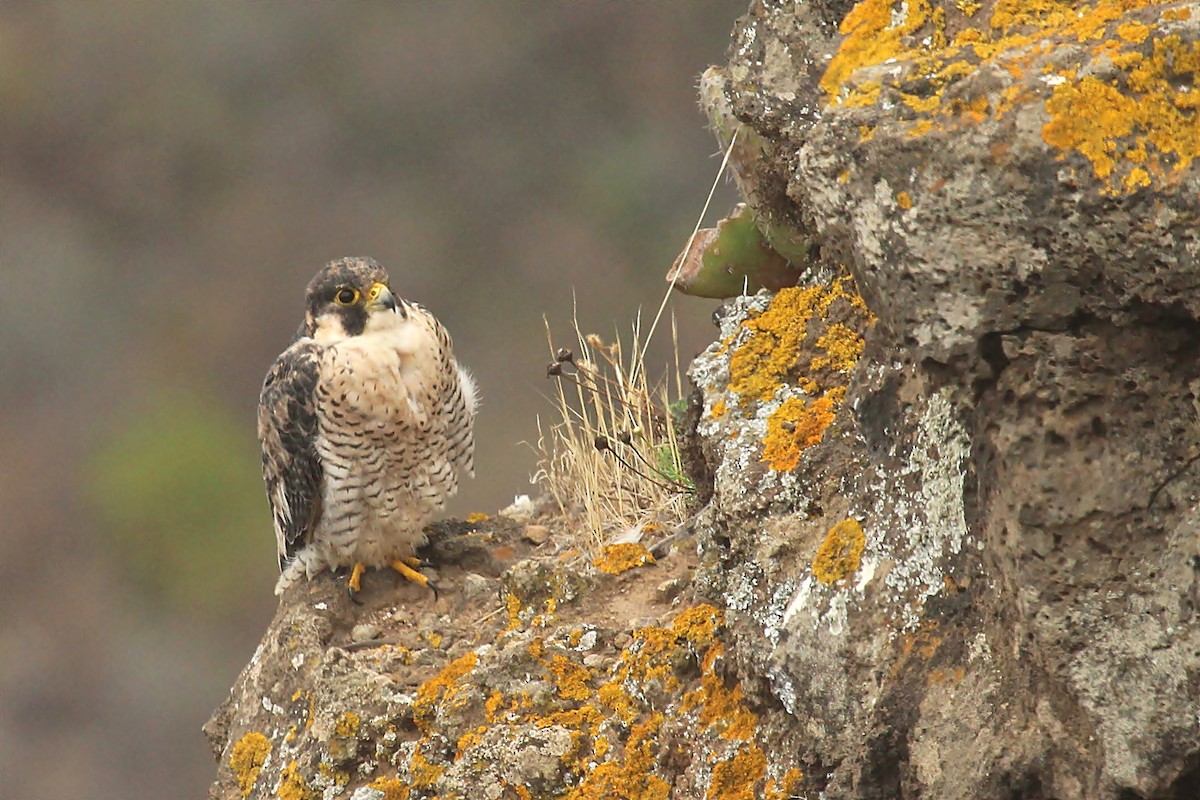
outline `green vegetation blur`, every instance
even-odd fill
[[[186,614],[190,619],[211,624],[227,622],[243,610],[261,586],[272,583],[276,572],[273,542],[262,532],[271,525],[260,481],[258,450],[230,410],[213,401],[213,393],[174,388],[154,391],[131,412],[122,415],[86,466],[85,490],[126,587],[143,594],[150,605],[165,614]]]

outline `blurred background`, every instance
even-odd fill
[[[274,610],[274,541],[259,472],[254,412],[262,376],[300,322],[305,283],[331,257],[370,254],[387,266],[400,292],[429,306],[452,331],[460,359],[473,368],[485,398],[478,426],[478,471],[451,511],[494,511],[533,489],[535,414],[548,411],[543,314],[568,345],[573,291],[582,327],[610,338],[661,300],[664,274],[691,231],[720,162],[695,101],[696,76],[720,60],[744,0],[673,3],[318,3],[6,2],[0,15],[0,797],[203,797],[215,768],[200,728],[249,659]],[[675,299],[684,360],[711,341],[710,301]],[[663,330],[648,362],[652,369],[668,361],[670,336]],[[729,210],[734,190],[723,186],[708,221]]]

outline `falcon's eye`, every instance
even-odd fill
[[[340,305],[349,306],[358,302],[359,298],[359,294],[358,290],[351,288],[343,288],[338,290],[334,297],[335,302]]]

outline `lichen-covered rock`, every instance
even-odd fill
[[[392,583],[391,575],[368,575],[360,607],[349,601],[342,582],[324,574],[287,592],[262,646],[206,729],[221,766],[212,797],[350,798],[385,800],[431,797],[488,798],[667,798],[675,787],[724,787],[712,797],[749,797],[748,791],[776,800],[792,796],[802,779],[799,767],[768,763],[759,713],[730,674],[721,638],[725,616],[719,607],[699,601],[688,588],[696,561],[689,551],[671,550],[654,559],[641,545],[621,545],[591,565],[586,559],[534,554],[525,549],[519,525],[479,523],[472,532],[446,529],[427,555],[440,566],[440,596]],[[483,603],[460,591],[468,576],[491,583],[495,592]],[[369,623],[379,634],[365,642],[354,641],[353,631]],[[676,592],[661,592],[663,582],[676,584]]]
[[[725,596],[731,644],[745,692],[779,702],[806,736],[795,762],[806,764],[806,790],[828,797],[1200,797],[1200,495],[1198,406],[1200,173],[1194,160],[1200,140],[1200,7],[1190,3],[1098,2],[865,2],[857,3],[756,3],[737,27],[729,65],[706,73],[702,90],[720,137],[743,129],[756,147],[737,168],[748,201],[773,220],[791,220],[821,255],[807,291],[826,291],[845,273],[874,318],[842,323],[860,338],[830,380],[814,377],[809,354],[782,359],[757,353],[793,353],[813,336],[808,312],[772,315],[791,298],[764,294],[727,305],[719,340],[691,368],[702,395],[698,430],[714,495],[700,522],[703,591]],[[827,410],[817,407],[812,380],[845,393]],[[744,379],[741,365],[753,356],[764,364]],[[771,426],[789,401],[799,413]],[[780,448],[781,432],[801,447]]]

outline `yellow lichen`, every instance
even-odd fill
[[[624,749],[623,758],[604,762],[587,774],[583,781],[565,796],[565,800],[667,800],[670,794],[671,785],[653,772],[655,764],[654,751],[655,738],[664,720],[663,713],[655,712],[646,721],[633,726]]]
[[[824,351],[824,355],[815,356],[811,361],[809,367],[810,372],[828,369],[847,374],[855,365],[863,353],[865,346],[865,338],[856,331],[841,323],[832,323],[816,343],[816,347]]]
[[[560,655],[556,655],[551,658],[550,665],[550,670],[555,680],[559,696],[567,700],[584,701],[590,697],[591,693],[589,682],[592,676],[590,670],[575,663]]]
[[[296,762],[292,761],[282,772],[279,785],[276,793],[280,800],[312,800],[314,795],[303,778]]]
[[[507,625],[503,632],[506,633],[515,630],[520,627],[520,619],[521,603],[519,597],[512,593],[505,594],[505,609],[507,613]]]
[[[603,759],[607,754],[611,747],[611,741],[606,737],[598,737],[593,743],[593,752],[597,759]]]
[[[359,715],[351,711],[347,711],[340,716],[335,728],[335,735],[342,737],[353,737],[357,736],[361,722]]]
[[[1021,105],[1044,102],[1049,119],[1043,130],[1043,140],[1063,156],[1076,152],[1087,158],[1107,194],[1129,193],[1168,180],[1189,165],[1200,151],[1200,93],[1194,88],[1200,78],[1200,45],[1187,43],[1131,12],[1154,5],[1150,0],[998,0],[978,27],[959,28],[947,45],[946,17],[942,9],[914,0],[862,0],[845,17],[839,29],[844,36],[820,83],[830,103],[850,107],[891,103],[907,112],[901,116],[911,135],[1002,117]],[[1011,76],[1014,84],[1000,89],[998,101],[944,90],[964,76],[978,72],[982,62],[992,62]],[[1044,59],[1063,43],[1089,43],[1092,61],[1110,60],[1117,70],[1102,70],[1080,77],[1077,60],[1058,67]],[[901,65],[881,82],[876,69],[855,82],[857,70],[886,63]],[[1190,8],[1163,9],[1162,23],[1190,18]],[[956,7],[966,18],[974,15],[981,6],[972,0],[957,0]],[[1032,68],[1053,79],[1035,83],[1025,77]],[[1135,157],[1148,146],[1156,158],[1137,162]]]
[[[798,466],[802,451],[822,441],[826,429],[835,418],[836,410],[845,397],[845,387],[836,387],[815,400],[808,400],[802,397],[793,397],[785,401],[767,420],[767,433],[763,441],[763,453],[761,460],[777,471],[791,471]]]
[[[720,399],[714,402],[710,410],[710,417],[714,419],[718,419],[727,413],[727,407],[724,399]]]
[[[744,407],[756,401],[770,400],[795,370],[810,334],[810,323],[815,318],[823,320],[839,300],[849,306],[865,327],[873,320],[849,278],[841,278],[826,286],[797,287],[780,290],[762,313],[744,321],[741,326],[746,332],[744,341],[734,349],[730,359],[730,390],[739,396],[740,405]],[[860,341],[862,336],[837,322],[828,329],[835,333],[819,337],[812,347],[828,350],[832,344],[844,348],[839,332],[846,331],[854,341]]]
[[[812,561],[812,571],[815,578],[823,584],[832,585],[844,579],[859,569],[865,544],[865,536],[860,523],[854,519],[846,519],[831,527]]]
[[[606,545],[600,556],[593,561],[594,566],[600,571],[607,574],[617,575],[634,568],[655,563],[655,559],[645,547],[638,543],[625,543]]]
[[[475,524],[486,521],[491,518],[488,514],[479,512],[471,512],[466,517],[466,522],[469,524]]]
[[[412,788],[426,788],[432,786],[443,774],[444,768],[428,761],[419,749],[415,749],[409,763],[409,772]]]
[[[910,194],[906,191],[902,191],[896,194],[896,202],[898,207],[905,210],[911,209],[913,204]]]
[[[744,746],[738,750],[734,757],[714,765],[711,780],[705,800],[752,800],[756,797],[755,788],[756,784],[765,777],[767,764],[766,756],[760,748],[752,746]]]
[[[318,766],[318,771],[326,786],[331,786],[343,788],[349,783],[350,777],[349,773],[345,770],[337,768],[332,764],[326,761],[322,761]]]
[[[685,640],[694,648],[708,648],[716,642],[716,631],[724,622],[723,612],[709,604],[700,604],[678,614],[673,621],[672,630],[676,636]]]
[[[271,749],[271,745],[266,736],[258,732],[248,732],[233,745],[230,757],[230,767],[239,785],[243,797],[249,796],[258,777],[260,771]]]
[[[1187,169],[1200,152],[1200,122],[1197,118],[1198,96],[1195,91],[1183,91],[1176,86],[1181,79],[1192,85],[1200,81],[1200,43],[1185,43],[1177,34],[1153,39],[1150,55],[1129,51],[1112,60],[1120,70],[1117,75],[1104,77],[1067,75],[1068,80],[1056,86],[1045,105],[1050,118],[1042,128],[1044,142],[1061,150],[1079,152],[1090,161],[1095,176],[1105,182],[1111,192],[1121,189],[1129,193],[1149,184],[1151,178],[1161,178]],[[1146,163],[1146,147],[1154,148],[1159,166],[1149,171],[1143,167],[1130,167],[1124,175],[1113,175],[1119,163]]]
[[[415,721],[423,730],[427,728],[437,712],[439,705],[451,702],[460,691],[459,681],[476,667],[478,656],[473,652],[468,652],[449,663],[433,678],[421,684],[418,688],[416,698],[413,705]]]
[[[778,781],[769,780],[764,795],[766,800],[790,800],[796,797],[800,797],[800,790],[804,775],[803,771],[794,767],[788,769]]]
[[[744,704],[744,696],[738,683],[729,689],[722,678],[716,674],[713,667],[717,658],[722,655],[723,649],[719,644],[708,649],[702,664],[701,683],[699,688],[685,695],[681,703],[681,710],[685,713],[696,708],[700,708],[699,721],[705,730],[714,730],[726,739],[736,741],[749,741],[757,729],[757,716]]]
[[[877,64],[898,56],[904,48],[902,37],[916,31],[924,24],[929,11],[928,0],[914,0],[904,6],[906,12],[897,24],[893,24],[893,5],[891,0],[862,0],[847,13],[839,27],[844,38],[838,51],[830,62],[821,80],[821,86],[828,95],[837,98],[850,75],[863,64]]]
[[[368,787],[378,790],[384,794],[383,800],[408,800],[409,794],[409,787],[402,781],[397,778],[387,778],[381,777],[371,782]]]

